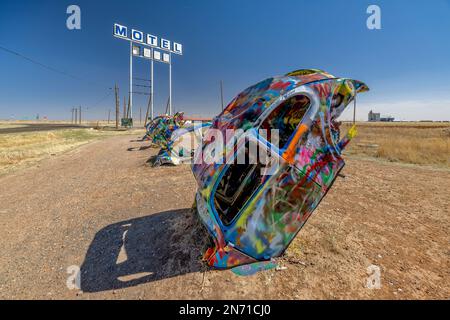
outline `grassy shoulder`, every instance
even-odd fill
[[[361,123],[357,124],[358,134],[349,145],[345,152],[348,155],[352,155],[376,158],[383,160],[421,165],[427,165],[450,168],[450,124],[446,123],[397,123]],[[344,133],[350,128],[351,124],[343,124],[342,129]]]
[[[63,130],[17,133],[0,135],[0,175],[34,164],[36,162],[48,157],[66,152],[84,144],[97,140],[119,135],[140,134],[144,134],[144,130],[121,131],[85,129],[63,129]]]

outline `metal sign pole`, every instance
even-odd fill
[[[131,40],[130,43],[130,63],[129,82],[129,90],[130,112],[130,118],[134,117],[133,116],[132,110],[133,102],[133,79],[132,81],[133,75],[133,44]]]
[[[153,54],[153,50],[152,48],[151,55],[151,84],[150,82],[151,90],[151,97],[150,95],[151,103],[151,118],[153,121],[154,117],[154,81],[153,77],[154,73],[154,65]]]
[[[171,52],[169,55],[169,115],[172,115],[172,65]]]

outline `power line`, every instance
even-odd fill
[[[35,60],[25,56],[17,52],[6,48],[2,46],[0,46],[0,49],[11,54],[15,55],[32,63],[40,66],[53,72],[61,74],[72,78],[78,80],[82,80],[77,77],[70,74],[64,71],[62,71],[47,65]]]
[[[113,91],[109,91],[105,96],[100,99],[95,103],[91,106],[89,107],[92,109],[96,107],[102,102],[108,98],[109,96],[113,94]]]
[[[0,45],[0,50],[16,56],[50,71],[70,78],[75,80],[80,81],[88,82],[92,84],[100,85],[100,86],[104,87],[104,85],[99,83],[94,82],[90,80],[85,80],[79,77],[53,67],[26,56],[16,51],[7,48]],[[108,87],[109,92],[103,97],[92,105],[90,108],[94,108],[98,106],[102,102],[108,98],[113,92],[111,87]],[[88,109],[89,107],[85,108]],[[80,111],[81,114],[81,108]]]
[[[0,45],[0,50],[2,50],[6,52],[21,58],[41,67],[53,72],[56,73],[66,76],[75,80],[84,81],[89,82],[93,84],[103,85],[99,83],[94,82],[90,80],[85,80],[77,76],[71,74],[65,71],[63,71],[43,63],[36,60],[28,57],[20,53],[10,49],[4,47]],[[113,89],[108,87],[108,89]]]

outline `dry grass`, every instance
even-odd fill
[[[402,162],[423,165],[432,165],[444,167],[450,167],[450,124],[446,123],[360,123],[358,126],[358,135],[351,143],[346,151],[346,154],[353,155],[359,155],[384,159],[389,161]],[[343,123],[342,128],[344,132],[352,125]]]
[[[44,158],[54,155],[60,154],[76,147],[94,140],[120,134],[126,134],[143,133],[143,130],[137,131],[102,131],[90,129],[62,129],[64,130],[33,132],[29,132],[9,134],[4,134],[0,135],[0,175],[31,164]]]

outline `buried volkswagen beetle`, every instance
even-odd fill
[[[222,113],[216,117],[201,146],[197,149],[192,170],[197,181],[196,208],[199,216],[212,238],[214,245],[208,248],[204,254],[204,258],[209,266],[220,269],[239,267],[273,265],[273,258],[282,255],[328,191],[345,163],[341,155],[343,149],[356,133],[354,125],[341,139],[338,117],[350,102],[356,101],[356,94],[369,90],[365,84],[356,80],[335,77],[323,71],[312,69],[302,69],[285,75],[267,79],[247,89],[234,98]],[[253,145],[258,145],[256,158],[269,157],[271,161],[250,161]],[[233,139],[225,139],[222,149],[216,147],[220,139],[218,133]],[[244,155],[246,162],[238,161],[240,155]],[[277,143],[272,139],[277,135]]]
[[[173,116],[165,115],[157,117],[149,122],[146,126],[147,133],[142,139],[143,141],[147,140],[151,141],[154,145],[159,146],[160,150],[158,154],[150,159],[153,166],[159,166],[167,164],[176,165],[192,161],[192,156],[196,147],[201,143],[203,133],[210,127],[211,123],[204,121],[193,122],[193,120],[184,118],[184,113],[178,112]]]

